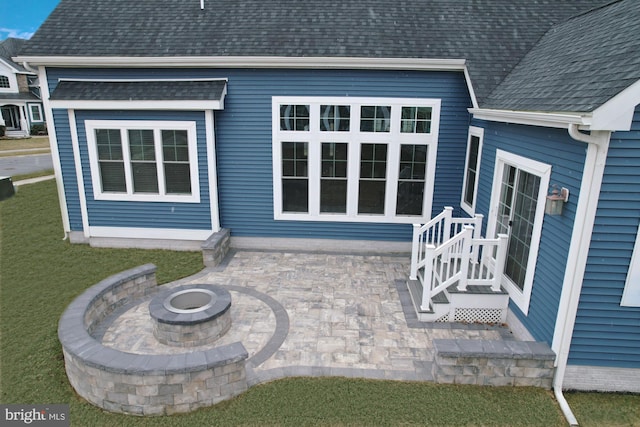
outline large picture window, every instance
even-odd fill
[[[274,97],[272,107],[273,127],[274,217],[280,220],[296,220],[390,222],[414,223],[430,219],[438,135],[440,100],[391,98]]]
[[[129,121],[109,121],[87,120],[85,124],[91,166],[94,197],[99,200],[121,200],[199,202],[195,122]]]

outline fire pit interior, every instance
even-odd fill
[[[210,344],[214,342],[228,331],[231,325],[230,309],[231,305],[231,297],[228,291],[219,286],[203,284],[185,285],[162,292],[152,299],[149,306],[149,312],[154,321],[154,337],[163,344],[182,347],[190,347]]]

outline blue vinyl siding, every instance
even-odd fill
[[[69,119],[67,110],[53,110],[53,115],[56,125],[56,134],[59,158],[60,157],[64,188],[70,227],[71,231],[82,231],[83,228],[77,177],[75,166],[73,148],[69,124]]]
[[[75,111],[83,172],[83,176],[86,192],[89,226],[115,227],[166,228],[211,230],[211,217],[209,205],[208,173],[207,169],[204,112],[184,112],[92,111]],[[200,192],[201,203],[140,202],[94,200],[84,122],[85,120],[176,120],[195,121],[197,129],[197,140],[199,163]]]
[[[221,226],[230,229],[234,236],[291,237],[308,238],[367,239],[395,241],[411,240],[411,226],[407,224],[393,224],[275,221],[273,217],[273,203],[271,127],[271,100],[273,96],[314,96],[436,98],[442,99],[433,208],[434,213],[440,212],[445,205],[458,206],[460,198],[469,115],[467,109],[471,104],[463,74],[458,72],[416,72],[349,70],[238,70],[180,69],[134,70],[60,69],[47,69],[50,89],[54,88],[58,78],[228,78],[228,91],[224,110],[215,112],[216,149],[218,177],[218,190]],[[105,203],[98,219],[105,221],[112,209],[131,208],[136,204],[117,205]]]
[[[586,150],[586,145],[571,139],[566,130],[489,122],[474,120],[472,124],[485,129],[479,180],[478,196],[476,212],[485,215],[484,229],[486,231],[497,148],[534,160],[552,165],[550,183],[570,189],[570,198],[561,216],[544,215],[542,232],[528,314],[524,315],[515,304],[511,303],[510,307],[536,339],[551,343],[552,339],[565,270],[567,257],[576,210]]]
[[[640,307],[621,307],[620,304],[640,219],[640,107],[635,113],[631,132],[615,132],[611,139],[585,275],[569,357],[569,364],[633,368],[640,368]]]

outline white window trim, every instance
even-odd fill
[[[274,210],[274,219],[279,220],[390,223],[412,223],[429,221],[431,214],[435,175],[441,99],[397,98],[321,97],[272,97],[272,138]],[[400,148],[400,144],[428,145],[428,153],[422,216],[396,215],[395,210],[396,206]],[[387,173],[385,195],[385,214],[358,214],[357,209],[358,196],[360,147],[364,143],[388,143]],[[348,166],[347,214],[320,213],[321,142],[348,142]],[[281,141],[310,142],[308,159],[309,199],[309,213],[291,213],[282,211],[282,186]],[[392,107],[390,132],[360,132],[360,107],[364,105],[388,105]],[[424,106],[432,108],[431,130],[429,134],[400,133],[401,107]],[[320,131],[319,117],[321,105],[351,105],[350,128],[348,132],[337,132]],[[280,104],[310,105],[310,120],[309,131],[280,131],[280,122],[279,109]]]
[[[545,202],[551,175],[551,165],[540,162],[508,152],[501,150],[496,150],[496,158],[494,172],[490,210],[489,215],[487,236],[495,238],[495,229],[504,165],[509,164],[523,171],[539,176],[540,180],[534,224],[534,228],[532,232],[531,243],[524,286],[522,291],[505,275],[502,276],[502,285],[508,292],[510,297],[523,313],[527,316],[529,306],[536,266],[544,217]]]
[[[30,120],[33,123],[43,123],[44,119],[42,107],[40,104],[28,104],[28,108]],[[40,116],[39,120],[35,119],[33,113],[33,107],[36,107],[38,111]]]
[[[480,175],[479,173],[481,164],[482,151],[484,135],[484,129],[479,127],[470,126],[468,135],[464,173],[461,196],[461,208],[468,214],[472,216],[475,215],[477,196],[478,183]],[[474,183],[473,196],[473,202],[470,206],[465,200],[465,196],[467,189],[467,177],[469,166],[471,142],[471,136],[475,136],[479,138],[478,152],[476,168],[476,178]]]
[[[199,203],[200,199],[197,148],[196,125],[194,121],[139,121],[117,120],[85,120],[85,126],[89,156],[93,189],[93,195],[96,200],[158,202]],[[131,170],[131,164],[128,139],[123,137],[123,153],[127,193],[103,192],[102,187],[95,136],[95,129],[117,129],[123,132],[129,129],[146,129],[154,131],[156,148],[156,157],[159,188],[159,194],[139,194],[133,193],[133,180]],[[160,130],[187,130],[192,195],[169,194],[164,194],[164,169],[162,165],[162,152],[159,134]]]
[[[640,307],[640,226],[639,226],[627,276],[626,278],[625,285],[620,305],[627,307]]]

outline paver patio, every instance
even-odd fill
[[[408,380],[432,380],[431,367],[433,360],[432,340],[437,338],[510,339],[508,329],[498,326],[433,324],[422,324],[405,316],[401,300],[407,301],[401,294],[409,269],[409,256],[351,255],[295,252],[232,251],[222,265],[165,286],[176,286],[189,283],[207,283],[226,286],[232,296],[232,326],[230,331],[213,345],[242,341],[249,354],[247,365],[248,383],[252,384],[285,376],[308,375],[331,375]],[[153,335],[147,299],[122,310],[105,325],[102,343],[124,351],[138,353],[176,353],[190,351],[157,343]]]

